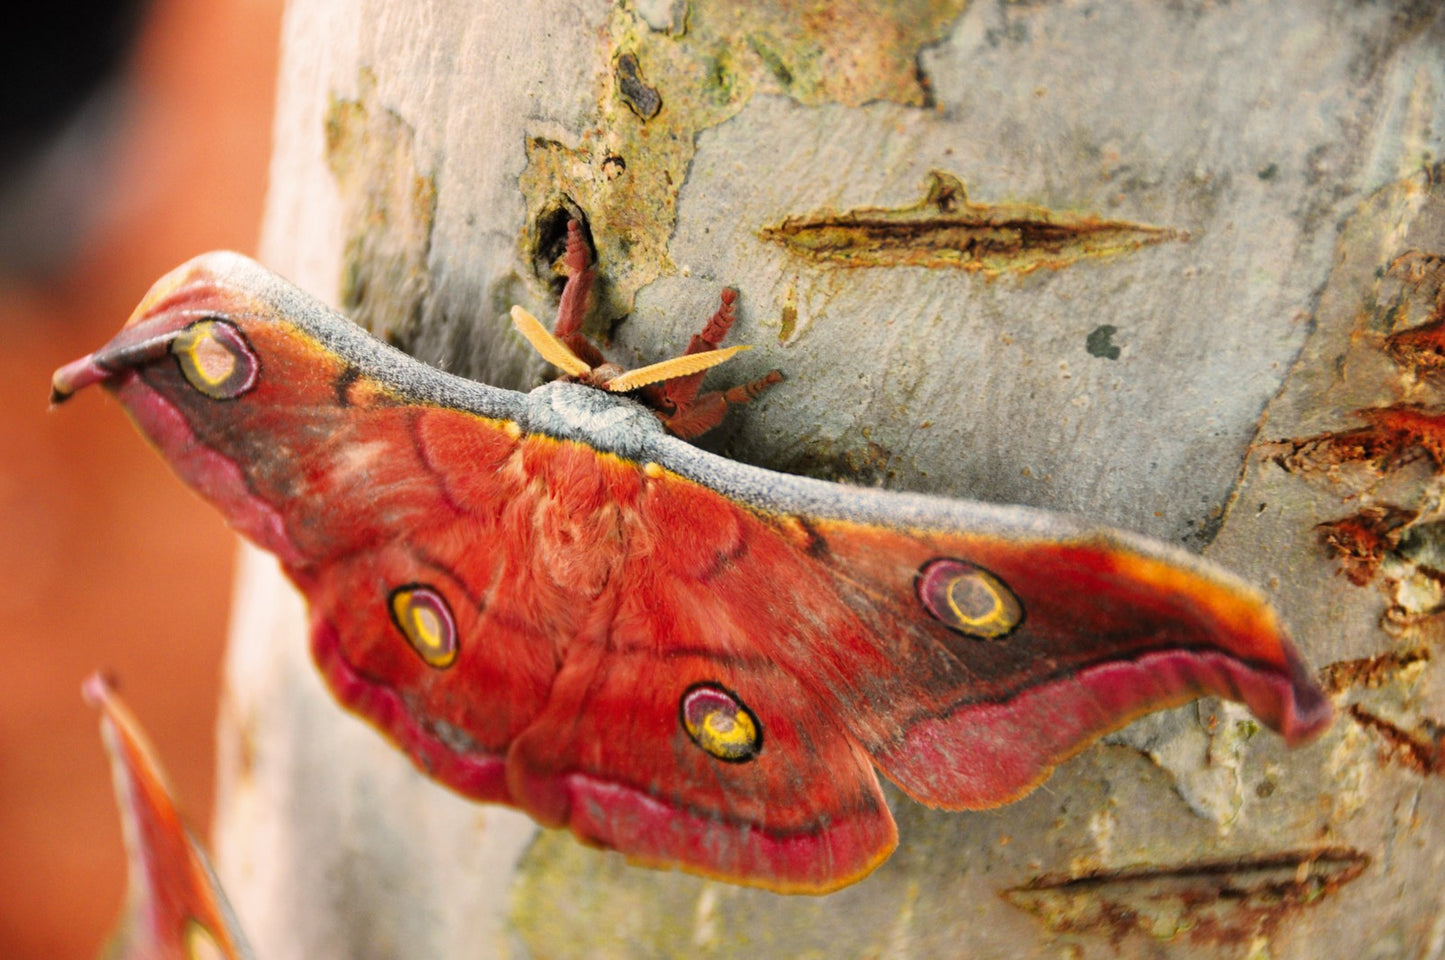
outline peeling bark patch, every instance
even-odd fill
[[[1433,301],[1429,314],[1421,324],[1392,334],[1385,339],[1385,350],[1394,362],[1406,371],[1438,388],[1445,388],[1445,256],[1419,251],[1408,251],[1391,262],[1388,272],[1416,290],[1433,287]]]
[[[1340,561],[1342,573],[1356,586],[1366,586],[1379,579],[1392,601],[1382,622],[1393,634],[1440,616],[1445,609],[1445,520],[1417,522],[1417,512],[1389,505],[1367,507],[1353,515],[1318,525],[1321,541]]]
[[[1396,363],[1422,379],[1432,381],[1435,386],[1445,386],[1445,318],[1436,318],[1427,324],[1391,335],[1385,342],[1385,349]]]
[[[1395,258],[1390,264],[1389,272],[1417,288],[1433,277],[1438,287],[1442,279],[1442,272],[1445,272],[1445,255],[1417,250],[1410,250]]]
[[[1052,933],[1103,935],[1116,945],[1130,935],[1167,940],[1184,935],[1194,945],[1244,944],[1259,936],[1271,936],[1291,914],[1323,900],[1360,875],[1371,861],[1365,852],[1347,848],[1329,848],[1324,850],[1288,852],[1244,860],[1194,863],[1171,867],[1102,871],[1077,877],[1045,874],[1024,885],[1002,891],[1003,899],[1039,918]]]
[[[1403,651],[1393,651],[1373,657],[1342,661],[1331,664],[1321,671],[1321,684],[1328,693],[1339,693],[1352,688],[1375,689],[1429,662],[1430,654],[1428,647],[1420,647]]]
[[[645,121],[653,118],[660,112],[662,105],[662,98],[656,89],[646,84],[642,77],[637,57],[631,53],[625,53],[618,57],[615,68],[615,74],[619,96],[636,115]]]
[[[688,179],[700,134],[737,116],[757,94],[784,95],[805,106],[832,104],[855,106],[884,101],[926,110],[931,102],[927,79],[918,68],[921,52],[944,39],[967,5],[967,0],[903,0],[890,4],[851,0],[821,4],[807,0],[754,3],[683,0],[674,3],[610,4],[596,86],[597,122],[567,143],[529,135],[526,166],[519,179],[530,225],[564,194],[586,212],[596,244],[602,282],[594,291],[594,312],[601,327],[630,313],[637,290],[678,269],[669,257],[679,189]],[[535,246],[535,238],[524,232],[517,249],[524,254]]]
[[[358,100],[332,99],[325,119],[326,159],[343,199],[343,227],[346,237],[338,300],[354,321],[392,344],[404,347],[416,333],[422,309],[431,289],[428,260],[437,199],[433,176],[417,172],[414,150],[415,131],[399,114],[375,103],[375,77],[363,69]]]
[[[1382,760],[1402,766],[1422,776],[1438,776],[1445,772],[1445,726],[1428,718],[1421,720],[1413,731],[1406,730],[1383,718],[1369,712],[1358,704],[1351,704],[1348,709],[1349,716],[1362,726],[1379,734],[1384,743],[1381,753]]]
[[[881,99],[922,108],[931,103],[927,80],[918,70],[918,56],[925,46],[940,41],[967,5],[965,0],[903,0],[885,5],[862,0],[837,0],[824,4],[803,0],[786,0],[768,4],[694,3],[699,12],[688,23],[706,22],[728,39],[734,50],[745,46],[749,54],[747,67],[757,81],[765,78],[780,91],[808,106],[833,101],[851,107]]]
[[[1445,617],[1445,520],[1439,519],[1439,485],[1445,472],[1445,405],[1440,402],[1445,385],[1445,256],[1411,249],[1387,261],[1375,275],[1375,286],[1363,296],[1348,349],[1336,356],[1331,391],[1353,398],[1352,406],[1373,397],[1408,399],[1355,410],[1353,416],[1365,425],[1273,442],[1272,461],[1290,473],[1344,487],[1348,500],[1361,505],[1353,513],[1316,526],[1322,545],[1339,560],[1341,572],[1356,586],[1378,585],[1391,600],[1380,624],[1386,632],[1409,643],[1417,643],[1420,629]],[[1399,374],[1390,376],[1391,362]],[[1331,403],[1328,393],[1320,402]]]
[[[1059,212],[1031,204],[978,204],[968,201],[963,182],[951,174],[933,171],[924,198],[914,205],[897,208],[862,208],[841,212],[827,211],[789,218],[760,230],[760,238],[780,243],[791,252],[817,262],[844,267],[949,267],[981,272],[990,277],[1006,272],[1024,274],[1040,268],[1061,269],[1082,259],[1115,256],[1168,240],[1187,240],[1187,235],[1171,229]]]
[[[780,312],[780,327],[777,341],[781,344],[785,343],[791,338],[796,329],[797,313],[796,305],[785,303]]]
[[[1365,586],[1374,578],[1383,560],[1398,547],[1405,527],[1416,519],[1417,512],[1390,505],[1381,505],[1366,508],[1352,515],[1318,524],[1316,528],[1322,543],[1340,559],[1341,570],[1350,582],[1358,586]]]
[[[1356,410],[1354,415],[1366,426],[1278,442],[1286,449],[1273,458],[1278,465],[1292,473],[1327,473],[1346,464],[1359,464],[1382,476],[1424,456],[1438,474],[1445,465],[1445,407],[1416,402],[1403,402]],[[1407,393],[1417,379],[1433,390],[1445,389],[1445,256],[1412,249],[1392,259],[1383,272],[1418,293],[1424,287],[1432,302],[1424,322],[1389,332],[1380,348],[1403,372],[1396,389]],[[1402,326],[1412,311],[1409,290],[1405,290],[1373,311],[1381,313],[1379,320],[1389,328]]]

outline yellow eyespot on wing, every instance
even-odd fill
[[[685,692],[680,704],[680,720],[686,732],[696,745],[717,759],[736,763],[748,761],[757,756],[762,747],[762,728],[754,714],[732,693],[718,684],[693,685]]]
[[[419,656],[429,665],[438,669],[448,668],[455,660],[460,649],[455,619],[445,598],[435,590],[423,584],[408,584],[392,591],[388,601],[389,611],[393,622]]]

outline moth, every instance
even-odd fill
[[[633,860],[787,892],[823,893],[863,878],[890,854],[898,838],[876,771],[921,804],[955,810],[988,808],[1020,798],[1087,743],[1145,713],[1211,694],[1242,702],[1293,745],[1326,728],[1333,712],[1262,595],[1220,568],[1166,544],[1038,510],[861,488],[770,472],[707,453],[683,441],[770,384],[699,395],[697,385],[731,319],[730,300],[687,356],[634,377],[607,366],[578,333],[592,271],[574,230],[555,335],[520,311],[517,323],[569,375],[522,394],[447,375],[387,346],[258,264],[231,252],[201,255],[157,282],[113,341],[55,372],[53,401],[103,383],[182,479],[215,505],[239,532],[273,553],[309,603],[311,653],[336,698],[375,726],[429,776],[473,799],[505,803]]]

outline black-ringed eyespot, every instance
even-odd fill
[[[428,665],[438,669],[449,667],[455,660],[459,651],[459,641],[455,618],[445,598],[434,589],[423,584],[413,583],[394,589],[388,597],[388,607],[392,620],[411,646]]]
[[[187,381],[199,392],[213,399],[222,400],[234,399],[250,391],[257,383],[260,371],[260,360],[241,331],[233,323],[213,318],[192,323],[171,342],[171,349]]]
[[[1014,630],[1023,619],[1024,610],[1017,596],[996,576],[983,568],[959,559],[941,558],[930,561],[919,570],[915,580],[917,595],[927,611],[940,622],[959,633],[982,639],[997,639],[1005,636]]]
[[[700,683],[687,688],[680,702],[680,720],[684,729],[695,744],[713,757],[728,762],[739,763],[754,759],[762,749],[763,739],[762,727],[753,713],[738,697],[719,684]]]

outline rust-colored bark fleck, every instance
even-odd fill
[[[1354,410],[1354,417],[1365,425],[1273,442],[1275,464],[1305,478],[1345,486],[1351,499],[1364,505],[1351,514],[1316,526],[1323,544],[1339,559],[1342,571],[1353,584],[1363,587],[1378,580],[1392,600],[1381,625],[1400,638],[1445,611],[1445,523],[1436,518],[1439,476],[1445,472],[1445,405],[1436,402],[1445,384],[1445,257],[1413,249],[1390,260],[1383,274],[1400,282],[1377,291],[1361,312],[1348,359],[1337,359],[1338,388],[1352,397],[1355,405],[1368,395],[1396,401]],[[1410,325],[1421,312],[1414,302],[1423,290],[1430,303],[1424,322]],[[1401,369],[1398,377],[1392,378],[1378,360],[1381,351]],[[1368,375],[1368,384],[1346,382]]]
[[[1410,403],[1402,403],[1355,411],[1355,417],[1366,421],[1367,426],[1343,431],[1335,431],[1283,442],[1287,449],[1274,457],[1275,462],[1290,472],[1304,473],[1324,471],[1346,464],[1360,464],[1379,474],[1392,471],[1423,456],[1428,457],[1437,472],[1445,462],[1445,409]]]
[[[1340,558],[1342,572],[1355,586],[1364,586],[1373,579],[1386,555],[1398,548],[1405,526],[1417,519],[1417,512],[1390,505],[1368,507],[1352,515],[1318,524],[1316,528],[1324,544]]]
[[[1425,646],[1401,651],[1393,651],[1373,657],[1334,662],[1321,671],[1321,684],[1329,694],[1340,693],[1352,688],[1375,689],[1393,680],[1406,671],[1429,662],[1431,653]]]
[[[1371,860],[1366,853],[1345,847],[1283,853],[1249,859],[1185,864],[1171,867],[1102,871],[1080,876],[1043,875],[1024,885],[1001,892],[1004,899],[1038,917],[1052,932],[1104,936],[1115,944],[1132,935],[1167,940],[1183,936],[1196,945],[1240,944],[1273,933],[1291,914],[1323,900],[1360,875]]]
[[[1406,730],[1387,720],[1366,710],[1358,704],[1352,704],[1348,709],[1348,715],[1362,726],[1379,734],[1383,741],[1381,756],[1383,760],[1403,766],[1422,776],[1434,776],[1445,773],[1445,725],[1430,719],[1422,719],[1413,731]]]
[[[1394,362],[1420,379],[1437,388],[1445,388],[1445,285],[1441,282],[1445,271],[1445,256],[1411,250],[1392,261],[1388,272],[1414,287],[1434,286],[1434,299],[1431,312],[1421,324],[1392,334],[1386,338],[1384,348]]]
[[[779,243],[795,254],[823,263],[845,267],[951,267],[997,275],[1004,272],[1027,273],[1040,268],[1061,269],[1082,259],[1119,255],[1162,241],[1187,239],[1187,235],[1171,229],[1055,211],[1031,204],[981,204],[969,202],[964,185],[956,176],[934,170],[925,197],[915,205],[898,208],[860,208],[844,212],[826,211],[787,219],[759,231],[761,238]]]
[[[798,313],[796,291],[791,284],[786,289],[780,313],[780,325],[778,335],[778,343],[783,344],[791,340],[797,329]]]
[[[1426,324],[1391,335],[1385,341],[1385,350],[1397,364],[1436,386],[1445,386],[1445,318],[1437,316]]]

